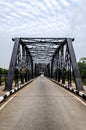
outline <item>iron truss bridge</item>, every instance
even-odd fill
[[[55,79],[63,84],[65,84],[66,81],[68,81],[68,85],[71,86],[71,81],[74,80],[76,85],[76,89],[80,91],[83,90],[82,82],[81,79],[80,74],[76,60],[74,51],[72,43],[75,40],[72,38],[26,38],[20,37],[22,38],[15,38],[11,39],[14,41],[14,46],[10,63],[8,74],[6,81],[5,90],[11,90],[13,81],[15,79],[18,84],[18,80],[21,80],[21,83],[24,83],[25,80],[26,82],[30,79],[35,77],[41,74],[43,74],[48,77]]]

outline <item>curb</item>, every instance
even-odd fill
[[[11,90],[7,92],[2,96],[0,96],[0,104],[2,102],[8,97],[16,92],[24,87],[28,84],[32,82],[34,79],[31,80],[22,85],[18,85],[20,86],[14,88]]]
[[[62,84],[52,79],[49,79],[52,81],[65,89],[79,96],[85,100],[86,100],[86,94],[85,94],[82,92],[72,88]]]

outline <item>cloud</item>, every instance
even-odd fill
[[[13,1],[11,0],[3,0],[5,1],[0,0],[0,6],[2,9],[2,11],[0,13],[1,20],[0,24],[4,29],[8,29],[10,26],[10,28],[8,31],[10,32],[14,30],[17,32],[16,28],[20,30],[22,27],[27,27],[23,30],[27,29],[32,28],[32,31],[30,32],[34,31],[35,28],[40,28],[41,30],[41,31],[47,28],[47,32],[51,33],[51,30],[50,30],[52,27],[53,32],[57,34],[56,31],[58,31],[61,33],[66,32],[64,33],[70,34],[71,31],[73,26],[75,25],[76,26],[75,28],[80,24],[77,24],[77,22],[80,23],[85,24],[85,17],[83,21],[83,16],[84,13],[85,16],[85,9],[83,10],[82,8],[83,13],[83,14],[82,14],[81,13],[79,9],[80,0],[79,1],[76,7],[78,8],[75,8],[74,5],[76,5],[76,0],[40,0],[25,0],[27,1],[21,0],[22,1],[18,0]],[[80,14],[77,19],[73,18],[76,17],[78,13]],[[7,23],[5,26],[5,22]],[[26,33],[29,33],[29,29],[28,32]],[[81,6],[82,7],[85,5]],[[40,31],[39,29],[38,32]],[[71,7],[70,5],[71,3]],[[71,10],[72,8],[72,12]],[[12,26],[12,30],[11,28]],[[48,35],[47,33],[46,35]]]
[[[68,1],[69,0],[60,0],[61,4],[66,7],[69,7],[70,5]]]
[[[86,14],[86,10],[85,6],[86,4],[86,0],[78,0],[78,3],[77,0],[13,0],[0,0],[0,34],[6,35],[6,37],[7,39],[7,35],[11,40],[12,36],[14,37],[23,36],[27,36],[34,37],[32,36],[55,37],[75,37],[76,40],[75,41],[74,48],[76,48],[77,57],[81,57],[85,55],[85,50],[84,50],[78,54],[79,46],[86,46],[84,41],[86,41],[86,20],[85,16]],[[4,38],[5,39],[1,39],[2,42],[6,42],[7,44],[6,40],[9,41],[9,40]]]

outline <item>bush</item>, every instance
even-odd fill
[[[0,74],[7,74],[8,72],[8,70],[6,69],[0,68]]]
[[[78,65],[80,72],[83,83],[86,85],[86,58],[81,58],[78,63]]]

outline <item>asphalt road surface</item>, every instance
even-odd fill
[[[86,130],[86,106],[71,94],[71,93],[64,89],[59,86],[48,79],[44,77],[40,76],[31,83],[8,99],[7,100],[7,101],[3,103],[0,107],[0,130]]]

